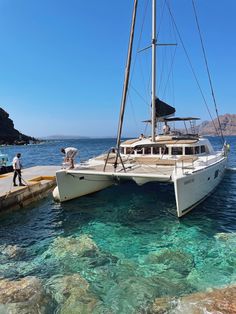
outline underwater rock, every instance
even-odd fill
[[[154,283],[156,284],[157,290],[156,296],[160,296],[160,297],[168,295],[169,296],[179,296],[183,294],[184,293],[189,293],[193,292],[193,288],[191,284],[184,278],[179,278],[177,273],[175,271],[169,270],[162,274],[163,275],[156,276],[152,278]]]
[[[132,314],[141,312],[142,313],[146,313],[147,306],[150,301],[156,296],[157,288],[155,284],[152,280],[152,278],[134,277],[130,277],[120,281],[112,287],[110,289],[106,294],[103,299],[103,300],[107,307],[109,307],[110,313],[127,313]]]
[[[236,240],[236,233],[234,232],[230,233],[216,233],[214,236],[216,240],[226,244],[230,246],[233,245],[235,248]]]
[[[80,237],[76,238],[67,238],[59,237],[54,240],[52,248],[55,255],[60,258],[60,257],[64,257],[68,254],[79,257],[88,257],[92,256],[96,253],[98,252],[98,247],[88,235],[81,235]]]
[[[158,252],[152,253],[147,256],[146,262],[150,264],[162,264],[163,266],[163,270],[165,269],[166,270],[170,269],[175,271],[184,276],[187,276],[191,271],[194,266],[194,260],[192,255],[188,253],[181,251],[165,249]]]
[[[20,313],[24,314],[37,313],[44,314],[42,313],[47,313],[46,309],[49,301],[47,296],[45,294],[40,280],[34,277],[26,277],[19,280],[13,281],[6,279],[0,279],[0,313],[7,313],[16,314]]]
[[[18,257],[22,255],[24,251],[21,247],[19,247],[16,245],[3,245],[5,246],[1,246],[0,251],[1,249],[1,253],[9,258],[14,258]]]
[[[67,237],[69,238],[57,237],[54,241],[45,252],[41,255],[41,260],[44,264],[53,265],[54,264],[57,269],[57,274],[59,269],[64,273],[69,274],[73,273],[77,273],[86,270],[101,267],[107,267],[107,265],[115,264],[117,262],[118,258],[109,253],[101,252],[91,238],[87,235],[83,235],[75,238]],[[52,273],[55,274],[55,272]]]
[[[179,298],[180,299],[162,298],[156,299],[153,304],[149,311],[150,314],[162,314],[166,313],[171,314],[180,314],[184,313],[193,314],[216,313],[223,314],[236,314],[236,286],[232,286],[226,288],[218,289],[214,289],[210,291],[206,292],[200,292],[192,294]]]
[[[92,313],[95,307],[99,305],[99,301],[95,295],[89,291],[89,285],[87,281],[79,274],[75,274],[62,277],[52,277],[47,284],[47,290],[49,290],[52,295],[52,297],[58,304],[60,309],[59,313],[61,314],[88,313]]]

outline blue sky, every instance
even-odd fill
[[[92,1],[72,0],[68,1],[60,0],[0,0],[0,104],[10,115],[17,129],[26,134],[37,137],[58,134],[100,137],[116,135],[126,59],[127,49],[133,4],[133,0],[110,0]],[[219,1],[211,0],[195,0],[206,49],[220,114],[229,113],[236,113],[234,102],[236,98],[235,78],[236,74],[236,21],[235,16],[236,4],[234,0]],[[176,107],[178,116],[195,115],[210,120],[183,52],[179,40],[174,59],[173,74],[170,70],[171,58],[174,54],[175,48],[158,48],[158,91],[160,97]],[[136,136],[145,130],[145,125],[141,121],[148,118],[150,109],[149,101],[150,51],[139,53],[132,74],[131,88],[129,94],[123,136]],[[190,0],[172,0],[170,3],[179,29],[202,87],[214,114],[206,73]],[[162,11],[164,0],[158,2],[158,29],[161,21],[160,34],[160,42],[176,42],[176,35],[170,27],[171,23],[166,8]],[[150,0],[149,2],[140,49],[150,44]],[[135,51],[136,51],[147,0],[140,0],[135,41]],[[167,61],[165,69],[162,60]],[[171,80],[166,79],[170,73]]]

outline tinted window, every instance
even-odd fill
[[[195,154],[199,154],[200,152],[200,148],[201,147],[197,146],[195,148]]]
[[[159,154],[159,147],[153,147],[153,154]]]
[[[137,154],[143,154],[143,147],[141,146],[136,146],[136,148],[135,149]]]
[[[183,148],[181,147],[172,147],[172,155],[182,155],[183,153]]]
[[[168,154],[168,147],[161,147],[161,154]]]
[[[131,154],[133,150],[132,148],[127,147],[126,150],[126,154]]]
[[[193,155],[194,153],[194,147],[185,147],[185,155]]]
[[[151,154],[151,147],[147,147],[145,148],[144,149],[144,154]]]
[[[201,146],[201,153],[205,153],[206,151],[205,146]]]

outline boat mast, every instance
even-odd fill
[[[156,0],[152,0],[152,115],[151,119],[152,133],[152,141],[155,142],[156,124],[156,109],[155,105],[156,95],[156,46],[157,42],[156,35]]]
[[[123,122],[125,108],[127,95],[129,80],[131,63],[132,49],[133,45],[134,31],[136,18],[137,6],[138,0],[134,0],[134,4],[131,29],[130,35],[128,52],[127,61],[125,72],[125,79],[123,88],[123,92],[121,105],[119,122],[117,138],[117,142],[116,146],[118,153],[120,148],[121,137]]]

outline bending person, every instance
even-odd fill
[[[64,162],[69,162],[70,164],[70,165],[69,169],[73,169],[74,168],[74,164],[75,156],[77,155],[78,151],[79,150],[73,147],[66,147],[68,148],[63,148],[62,147],[61,152],[65,155]]]

